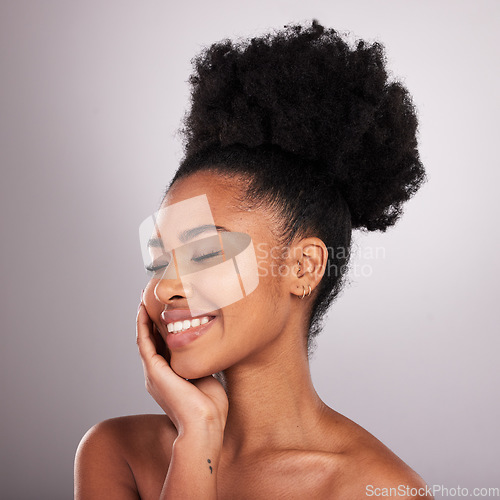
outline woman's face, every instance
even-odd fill
[[[242,196],[243,184],[212,172],[202,171],[176,181],[167,194],[160,208],[166,208],[179,202],[203,195],[207,197],[215,225],[222,226],[232,232],[246,233],[251,237],[257,260],[259,280],[257,287],[245,297],[206,314],[211,321],[197,328],[202,334],[189,336],[184,333],[169,332],[168,323],[180,318],[191,316],[189,306],[189,291],[184,289],[180,279],[170,275],[170,279],[152,278],[144,292],[144,303],[153,322],[169,349],[171,369],[184,378],[194,379],[224,370],[252,355],[265,352],[266,348],[281,335],[291,317],[290,272],[293,272],[293,256],[287,256],[284,261],[279,259],[282,250],[273,232],[279,229],[269,213],[264,209],[245,211],[237,207],[237,196]],[[223,286],[224,276],[220,276],[220,280],[214,279],[210,286]],[[181,338],[190,339],[186,344]]]

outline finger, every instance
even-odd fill
[[[163,338],[156,325],[154,323],[153,325],[153,337],[155,341],[156,350],[158,354],[165,358],[168,363],[170,364],[170,354],[168,350],[165,342]]]
[[[195,379],[191,379],[190,382],[203,392],[205,393],[215,386],[220,384],[211,374],[210,376],[206,376],[201,378]]]
[[[141,303],[137,317],[137,343],[143,364],[146,383],[149,392],[151,390],[159,395],[163,401],[167,401],[174,406],[181,406],[188,393],[195,394],[191,391],[196,390],[192,385],[173,371],[166,359],[159,355],[154,344],[153,327],[153,323],[146,310],[145,306]]]
[[[138,346],[140,355],[144,365],[145,370],[149,371],[155,367],[159,368],[165,365],[170,370],[168,364],[165,359],[157,353],[152,332],[153,323],[146,310],[144,304],[141,303],[137,316],[136,342]]]

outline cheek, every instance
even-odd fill
[[[204,311],[208,312],[226,307],[244,298],[244,288],[235,266],[233,260],[229,260],[212,267],[207,268],[200,272],[191,274],[182,279],[185,290],[190,290],[188,301],[189,307],[197,311]]]
[[[224,334],[231,343],[236,343],[244,349],[255,346],[279,334],[283,315],[280,311],[282,302],[281,291],[277,277],[268,276],[260,278],[259,285],[252,293],[240,301],[224,309]]]

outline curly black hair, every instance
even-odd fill
[[[203,169],[247,179],[245,195],[240,201],[249,208],[265,204],[274,208],[281,222],[281,242],[288,245],[295,237],[316,236],[323,240],[329,251],[328,266],[312,304],[309,324],[308,347],[311,353],[312,340],[321,330],[321,320],[333,300],[342,289],[350,253],[352,229],[384,231],[402,215],[402,204],[412,196],[426,179],[417,148],[418,117],[407,89],[399,81],[389,81],[384,48],[379,42],[368,44],[361,39],[352,45],[335,30],[325,28],[314,18],[310,26],[286,25],[282,31],[236,42],[226,39],[206,47],[191,61],[195,69],[189,79],[191,87],[191,108],[185,115],[180,129],[185,155],[167,191],[175,181]]]

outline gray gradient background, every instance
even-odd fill
[[[257,35],[290,22],[317,18],[325,25],[385,44],[391,70],[405,81],[419,109],[421,154],[430,180],[407,205],[404,217],[388,232],[356,236],[361,247],[385,247],[385,257],[363,261],[373,274],[353,276],[352,283],[333,307],[311,365],[317,390],[328,404],[368,429],[431,483],[451,487],[500,486],[498,331],[498,183],[498,17],[500,4],[495,1],[295,1],[253,2],[51,1],[2,0],[0,13],[1,89],[0,105],[2,342],[1,351],[1,497],[8,499],[71,499],[74,455],[81,436],[95,423],[114,416],[162,411],[144,389],[142,367],[136,350],[134,322],[141,289],[145,283],[138,240],[138,224],[156,209],[162,192],[181,157],[181,142],[174,134],[188,104],[189,61],[203,46],[226,37]]]

